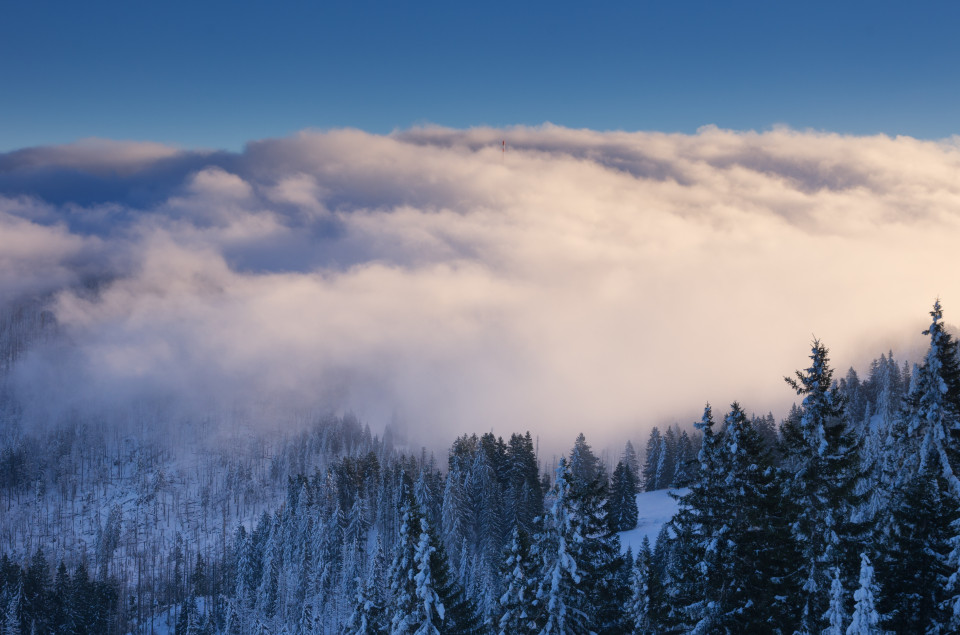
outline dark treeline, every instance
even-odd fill
[[[932,312],[928,354],[911,370],[882,354],[863,381],[853,370],[836,380],[824,344],[814,341],[809,366],[786,379],[800,401],[778,426],[771,415],[751,416],[736,402],[719,414],[709,404],[691,429],[652,430],[642,464],[629,441],[615,466],[604,465],[581,434],[552,474],[541,474],[531,434],[463,436],[455,440],[443,466],[427,455],[401,452],[350,418],[329,419],[253,462],[237,458],[207,465],[204,507],[174,502],[175,485],[156,484],[145,457],[137,474],[128,474],[138,505],[117,504],[100,513],[93,540],[57,541],[44,533],[0,559],[0,633],[149,632],[171,626],[177,634],[318,633],[483,633],[487,634],[636,633],[950,633],[960,628],[960,349],[943,324],[939,302]],[[645,539],[637,553],[622,550],[618,533],[637,526],[637,493],[673,487],[679,510],[652,544]],[[29,469],[44,445],[21,442],[10,461],[1,499],[14,511],[19,498],[50,501],[50,467],[39,477]],[[196,514],[195,531],[150,540],[144,511],[166,497],[173,516]],[[245,503],[230,490],[238,485],[252,497]],[[55,563],[41,546],[59,544]],[[52,504],[29,509],[51,513]]]

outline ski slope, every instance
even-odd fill
[[[678,503],[670,494],[684,495],[690,490],[684,489],[659,490],[636,494],[636,501],[638,509],[638,523],[635,529],[619,533],[622,551],[626,551],[629,547],[636,555],[644,537],[647,537],[652,548],[662,527],[672,519],[678,508]]]

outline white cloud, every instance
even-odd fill
[[[169,165],[186,166],[158,203],[141,210],[107,187],[99,205],[126,210],[88,237],[68,230],[72,219],[95,208],[35,201],[45,214],[8,213],[0,240],[19,243],[20,250],[0,250],[4,271],[27,270],[64,288],[53,310],[80,355],[78,383],[143,392],[159,386],[193,404],[271,398],[303,406],[324,402],[355,409],[376,427],[397,411],[422,430],[444,429],[442,444],[461,431],[531,429],[564,445],[581,429],[606,441],[671,418],[693,418],[707,399],[720,407],[735,399],[754,410],[781,412],[793,400],[781,377],[804,365],[812,333],[830,345],[837,366],[861,364],[888,347],[916,347],[928,307],[939,294],[949,315],[960,307],[956,278],[960,232],[960,154],[955,143],[775,130],[760,134],[705,128],[695,135],[582,131],[548,126],[502,130],[422,128],[382,137],[351,130],[316,132],[252,143],[241,156],[153,152]],[[71,253],[89,253],[123,253],[128,263],[97,296],[71,291]],[[83,152],[72,146],[63,152],[73,166],[87,165]],[[51,147],[43,156],[53,164],[66,161]]]

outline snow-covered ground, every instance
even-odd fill
[[[639,516],[637,527],[632,530],[619,533],[622,549],[624,553],[629,547],[636,554],[645,535],[653,548],[658,534],[664,524],[671,520],[678,508],[678,503],[669,493],[684,495],[690,490],[683,489],[659,490],[637,494],[636,499]]]

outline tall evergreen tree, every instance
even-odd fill
[[[854,511],[864,498],[856,493],[862,475],[858,442],[848,428],[844,415],[844,400],[834,385],[826,347],[815,339],[811,353],[811,367],[785,380],[803,398],[799,421],[789,422],[784,432],[786,468],[793,476],[786,484],[787,496],[793,501],[796,514],[792,523],[792,532],[802,555],[796,564],[797,573],[804,580],[797,607],[801,615],[803,632],[816,633],[827,627],[825,617],[830,599],[830,569],[841,571],[853,570],[862,546],[865,528],[854,522]]]
[[[600,476],[600,462],[587,442],[583,433],[580,433],[576,439],[570,454],[569,467],[570,478],[572,483],[588,484],[592,482]]]
[[[680,498],[678,511],[671,522],[680,556],[689,566],[678,566],[673,582],[673,591],[675,599],[675,621],[679,626],[696,627],[701,632],[709,632],[716,621],[717,598],[710,594],[719,587],[720,555],[723,546],[719,538],[727,510],[723,497],[722,485],[726,476],[722,438],[716,431],[711,406],[707,403],[700,421],[694,425],[701,434],[701,446],[698,454],[699,470],[697,480],[691,484],[690,492]]]
[[[611,531],[617,532],[630,530],[636,527],[638,520],[638,510],[636,502],[636,480],[627,462],[619,461],[614,471],[611,486],[611,492],[609,508],[609,524]]]
[[[664,447],[663,439],[659,429],[655,426],[652,430],[646,447],[645,460],[643,471],[643,487],[644,491],[653,491],[663,487],[658,481],[658,470],[664,461],[662,454]]]
[[[853,614],[851,618],[851,622],[846,631],[846,635],[874,635],[880,633],[879,624],[879,615],[876,610],[875,604],[876,588],[874,580],[874,572],[871,562],[864,552],[861,556],[861,563],[859,581],[859,586],[854,595],[855,605]]]
[[[394,558],[389,574],[393,607],[390,628],[391,635],[461,634],[468,635],[482,632],[482,623],[474,606],[467,598],[450,573],[444,548],[431,534],[428,523],[407,494],[401,513],[401,525]]]
[[[835,566],[831,568],[832,573],[828,608],[823,617],[827,626],[821,631],[823,635],[844,635],[844,625],[846,621],[845,602],[845,592],[841,580],[841,575],[838,567]]]
[[[642,476],[641,467],[637,453],[631,441],[627,439],[624,449],[622,459],[625,464],[630,468],[636,479],[637,493],[643,490]]]
[[[650,594],[650,561],[652,557],[652,553],[648,539],[644,536],[633,564],[631,584],[631,597],[628,609],[628,616],[633,625],[634,632],[640,635],[646,635],[654,632],[651,627],[650,618],[651,599]]]
[[[506,589],[500,599],[501,615],[497,623],[498,635],[533,635],[540,629],[537,622],[538,608],[535,597],[537,584],[535,577],[536,570],[530,549],[530,539],[521,528],[515,526],[506,552],[507,556],[501,571],[506,584]]]
[[[950,573],[949,560],[955,524],[960,520],[957,501],[942,475],[936,457],[926,462],[922,471],[905,484],[893,499],[888,534],[881,537],[880,554],[877,559],[877,570],[883,582],[877,604],[883,616],[883,625],[895,633],[923,633],[943,631],[950,618],[950,607],[946,605],[947,596],[946,589]]]
[[[541,635],[559,635],[570,632],[585,632],[588,624],[588,617],[582,609],[584,603],[583,592],[579,585],[582,579],[577,559],[579,549],[584,539],[582,521],[571,487],[566,457],[560,458],[552,491],[553,503],[546,516],[542,533],[538,536],[540,560],[537,599],[543,607],[544,614]]]

